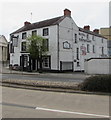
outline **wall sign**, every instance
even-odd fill
[[[86,53],[86,47],[85,46],[81,46],[82,55],[84,55],[85,57]]]
[[[65,41],[64,43],[63,41],[63,48],[66,49],[70,49],[71,47],[70,43],[67,42],[69,41]]]

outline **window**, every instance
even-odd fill
[[[28,59],[28,57],[26,56],[24,56],[24,67],[27,67]]]
[[[22,39],[26,39],[27,35],[26,37],[26,32],[24,33],[22,33]]]
[[[102,44],[103,42],[103,37],[101,40]]]
[[[43,29],[43,36],[45,36],[49,35],[49,31],[48,28],[44,28],[46,29]]]
[[[104,55],[104,47],[102,47],[102,55]]]
[[[43,57],[43,68],[50,68],[50,57]]]
[[[94,40],[94,35],[92,35],[92,40]]]
[[[12,42],[11,40],[10,47],[10,53],[14,53],[14,47]]]
[[[95,53],[95,46],[93,44],[93,53]]]
[[[13,37],[13,45],[14,47],[18,47],[18,37]]]
[[[22,42],[21,45],[21,51],[26,51],[26,42]]]
[[[79,48],[77,48],[77,60],[79,60]]]
[[[89,44],[87,44],[87,53],[91,52],[89,50]]]
[[[77,43],[77,34],[75,34],[75,43]]]
[[[32,32],[32,36],[37,35],[37,31],[35,30],[33,31]]]
[[[46,49],[44,50],[49,51],[49,40],[48,39],[44,39],[43,42],[43,49]]]
[[[87,34],[87,39],[89,39],[89,34]]]

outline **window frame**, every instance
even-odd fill
[[[75,43],[77,43],[77,34],[75,33],[74,35],[75,39]]]
[[[38,35],[37,34],[37,30],[33,30],[32,32],[32,36]]]
[[[26,41],[22,41],[24,42],[21,42],[21,52],[26,52]],[[23,45],[25,42],[25,46]],[[24,47],[25,47],[25,48],[24,49]]]
[[[79,59],[79,48],[76,48],[76,57],[78,61]]]
[[[43,39],[43,46],[47,47],[46,48],[46,51],[49,51],[49,39],[45,39],[44,41]],[[47,41],[47,42],[46,43],[46,41]]]
[[[91,45],[87,44],[87,53],[90,53],[90,46]]]
[[[25,32],[23,33],[22,34],[22,39],[26,39],[27,37],[27,33]]]
[[[44,28],[43,31],[43,36],[48,36],[49,34],[49,28]]]
[[[43,56],[42,59],[43,59],[42,66],[44,69],[51,69],[51,59],[50,61],[51,57],[49,56]],[[45,60],[47,61],[44,61]]]
[[[95,45],[93,45],[93,53],[95,53]]]
[[[104,55],[104,47],[101,48],[102,55]]]

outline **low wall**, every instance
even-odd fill
[[[90,74],[111,74],[111,58],[93,58],[89,59],[86,61],[85,62],[85,73]]]

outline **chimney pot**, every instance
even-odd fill
[[[32,23],[26,21],[25,23],[24,21],[24,26],[26,26]]]
[[[99,34],[99,29],[94,29],[93,32],[97,34]]]
[[[71,11],[69,9],[65,9],[64,12],[64,16],[72,17],[71,16]]]
[[[89,30],[90,32],[90,26],[88,25],[86,26],[84,26],[85,31],[86,30]]]

